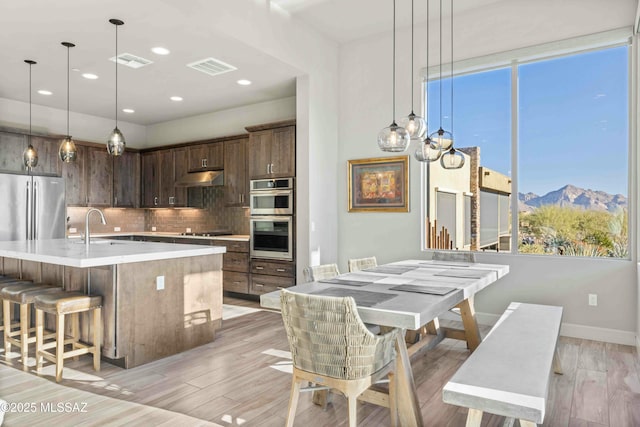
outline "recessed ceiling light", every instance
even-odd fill
[[[237,84],[245,86],[251,85],[252,83],[251,81],[244,79],[242,79],[237,81]]]
[[[52,95],[52,92],[47,90],[38,90],[38,93],[42,95],[46,95],[47,96]]]
[[[167,55],[171,52],[169,50],[163,47],[155,47],[151,49],[152,52],[159,55]]]
[[[98,79],[98,76],[94,74],[90,73],[83,73],[82,76],[83,77],[87,79],[93,80]]]
[[[183,98],[179,96],[172,96],[169,98],[173,101],[174,101],[178,102],[183,100]]]
[[[126,108],[122,109],[123,112],[128,113],[133,113],[136,111],[134,110],[129,108]]]

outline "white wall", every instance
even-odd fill
[[[106,144],[107,139],[115,124],[114,120],[83,114],[70,112],[70,132],[74,139]],[[66,135],[66,110],[63,110],[32,104],[32,129],[34,133]],[[29,130],[29,104],[22,102],[8,99],[0,98],[0,126]],[[131,147],[142,148],[146,141],[146,127],[118,120],[118,126],[124,135],[127,143]]]
[[[155,124],[147,127],[147,133],[146,148],[174,143],[194,141],[217,137],[246,133],[245,126],[255,125],[296,118],[296,96],[244,106],[227,110],[212,112],[200,115]]]
[[[377,132],[391,123],[391,32],[382,34],[343,45],[340,50],[340,85],[338,165],[338,227],[339,267],[344,271],[348,258],[376,255],[379,262],[389,262],[405,258],[426,257],[420,250],[420,175],[418,162],[411,160],[410,183],[411,212],[407,213],[347,213],[347,192],[346,165],[348,159],[384,156],[376,144]],[[616,339],[631,345],[637,327],[637,276],[635,263],[630,261],[553,258],[488,254],[479,254],[479,261],[511,264],[511,273],[499,283],[478,295],[477,311],[498,314],[512,301],[540,302],[565,306],[564,322],[582,326],[565,328],[565,333],[603,335],[600,328],[617,330]],[[632,25],[636,0],[569,0],[563,1],[543,0],[534,2],[518,1],[502,1],[455,16],[455,59],[459,60]],[[398,47],[397,68],[397,118],[410,113],[410,50]],[[426,66],[424,52],[425,28],[416,28],[415,70]],[[438,64],[437,22],[431,33],[430,65]],[[404,30],[397,33],[398,46],[408,46],[411,34]],[[599,307],[587,307],[587,293],[598,293]],[[416,78],[415,99],[420,100],[419,85]],[[444,62],[448,61],[448,47],[444,54]],[[413,145],[407,154],[413,155]]]

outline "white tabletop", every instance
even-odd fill
[[[389,294],[395,294],[394,297],[370,307],[358,306],[359,316],[366,323],[416,330],[439,315],[493,283],[508,273],[510,268],[506,265],[418,260],[406,260],[378,267],[378,272],[374,269],[339,275],[338,279],[366,282],[364,286],[354,286],[323,282],[312,282],[288,288],[291,292],[312,293],[325,290],[329,287]],[[437,295],[400,291],[389,288],[404,284],[433,287],[456,288],[444,295]],[[266,308],[280,309],[280,291],[261,295],[261,305]],[[398,268],[405,266],[409,270],[396,274],[385,271],[385,267]]]
[[[226,247],[216,246],[146,242],[122,241],[103,239],[92,239],[92,243],[87,251],[84,242],[74,239],[49,239],[51,240],[8,241],[0,242],[0,257],[3,257],[82,268],[178,258],[217,254],[226,253]]]

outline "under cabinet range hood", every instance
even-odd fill
[[[188,173],[179,178],[175,183],[176,186],[187,187],[200,187],[221,186],[224,184],[223,175],[223,171],[207,171],[201,172]]]

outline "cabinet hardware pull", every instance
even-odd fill
[[[158,203],[158,197],[154,197],[154,205],[156,205],[157,207]]]
[[[270,164],[270,168],[271,174],[275,173],[273,171],[273,163]]]
[[[277,268],[276,271],[279,272],[285,272],[286,270],[282,268]]]
[[[269,170],[270,164],[267,164],[267,174],[271,173],[270,172]]]
[[[256,266],[255,269],[258,270],[262,270],[265,268],[261,266]]]
[[[203,167],[207,167],[207,163],[208,159],[204,158],[206,159],[203,159]]]
[[[255,283],[254,283],[256,287],[264,287],[264,285],[263,284]]]
[[[277,289],[281,289],[279,290],[284,289],[284,287],[278,286]]]

